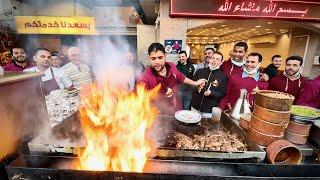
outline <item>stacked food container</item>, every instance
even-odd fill
[[[304,106],[300,106],[294,105],[291,110],[291,119],[287,129],[286,130],[284,138],[285,139],[293,143],[298,144],[305,144],[307,141],[309,134],[309,132],[313,122],[320,118],[320,111],[314,108]]]
[[[286,129],[290,120],[290,111],[294,98],[293,96],[285,93],[274,91],[267,90],[263,90],[256,93],[254,103],[254,107],[252,117],[249,126],[248,135],[248,139],[258,144],[263,146],[267,146],[274,141],[284,138],[285,130]]]

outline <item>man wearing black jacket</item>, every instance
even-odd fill
[[[274,55],[272,58],[272,63],[267,66],[264,70],[264,74],[265,73],[268,75],[269,79],[269,80],[278,75],[278,69],[281,65],[281,56],[279,55]]]
[[[200,69],[196,72],[193,79],[195,80],[202,79],[207,79],[207,83],[206,84],[201,86],[196,90],[193,93],[192,99],[191,102],[191,107],[201,112],[210,113],[212,113],[212,107],[219,107],[220,100],[224,97],[226,91],[227,85],[227,76],[219,69],[221,64],[222,64],[223,56],[220,52],[214,52],[214,54],[213,55],[209,61],[209,67]]]
[[[186,51],[180,51],[179,54],[179,60],[177,65],[176,66],[178,70],[184,74],[187,78],[192,79],[195,69],[193,65],[187,60],[187,55]],[[193,87],[186,84],[180,84],[179,87],[179,96],[181,100],[183,107],[183,109],[187,110],[190,109],[190,104],[193,88]]]

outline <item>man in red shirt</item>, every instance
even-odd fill
[[[265,78],[260,74],[259,70],[260,64],[261,66],[262,56],[258,53],[252,53],[248,55],[245,65],[244,65],[242,73],[239,74],[235,74],[230,77],[228,84],[226,96],[221,100],[220,107],[223,109],[229,109],[233,108],[236,102],[240,95],[240,89],[246,89],[248,93],[248,97],[249,103],[252,107],[253,103],[253,96],[255,92],[255,91],[263,89],[263,90],[268,89],[268,83],[267,83]]]
[[[293,95],[295,97],[294,104],[296,101],[299,97],[301,91],[305,85],[307,81],[307,79],[301,76],[300,72],[303,61],[302,57],[298,56],[291,56],[286,59],[285,71],[281,74],[273,78],[269,81],[269,89],[272,90],[283,92]]]
[[[8,64],[3,67],[4,71],[14,71],[12,72],[20,71],[24,71],[22,70],[30,68],[34,66],[36,66],[35,65],[28,62],[26,53],[24,49],[19,47],[15,47],[14,49],[13,47],[11,51],[12,57],[13,62]]]
[[[177,110],[182,109],[181,104],[179,101],[177,85],[180,83],[184,83],[196,87],[204,84],[206,80],[202,79],[197,80],[199,81],[194,81],[188,78],[177,69],[175,64],[168,62],[166,62],[166,58],[165,49],[163,45],[159,43],[153,43],[149,46],[148,51],[149,57],[150,67],[145,69],[145,70],[139,78],[138,83],[144,84],[146,89],[151,89],[155,87],[160,84],[161,84],[159,101],[156,103],[158,106],[161,114],[173,114]]]
[[[223,63],[220,68],[225,75],[229,78],[233,75],[237,74],[240,75],[241,75],[243,66],[246,62],[245,56],[247,52],[248,48],[248,47],[247,43],[243,42],[239,42],[237,43],[236,43],[233,50],[232,55],[229,60],[228,60],[224,62]]]
[[[319,109],[320,109],[320,74],[319,76],[312,80],[307,83],[302,91],[298,100],[297,99],[297,104],[300,105],[313,107]]]

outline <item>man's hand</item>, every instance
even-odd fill
[[[205,83],[201,83],[203,84],[200,84],[198,88],[198,89],[199,94],[204,87],[205,87]]]
[[[204,94],[205,96],[209,96],[211,93],[211,91],[209,90],[205,91]]]
[[[260,73],[260,79],[258,80],[267,81],[269,80],[269,76],[265,73]]]
[[[259,91],[259,87],[257,86],[252,90],[251,94],[255,94]]]
[[[172,97],[172,96],[174,93],[174,92],[171,88],[167,88],[166,96],[167,98]]]
[[[196,86],[204,86],[207,81],[208,80],[202,79],[200,79],[196,81]]]

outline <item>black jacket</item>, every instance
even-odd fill
[[[194,70],[195,72],[195,67],[190,63],[189,62],[185,65],[184,65],[179,61],[177,65],[176,66],[178,70],[184,74],[187,78],[191,79],[193,78]],[[179,91],[192,91],[193,89],[194,88],[190,86],[185,84],[180,84],[179,87]]]
[[[191,102],[191,106],[201,112],[205,112],[210,113],[212,112],[212,107],[219,107],[219,104],[221,100],[225,95],[227,87],[227,76],[219,69],[211,71],[209,68],[204,68],[196,71],[195,76],[194,74],[193,80],[203,79],[207,79],[208,81],[205,86],[201,91],[199,94],[198,89],[196,89],[193,93],[193,94]],[[204,96],[204,92],[208,89],[209,85],[210,87],[211,94],[208,96]],[[201,100],[202,102],[202,107],[201,104]],[[210,85],[211,82],[211,87]],[[201,110],[200,108],[201,105]]]
[[[269,79],[271,79],[276,76],[277,76],[278,70],[273,64],[269,64],[264,70],[264,74],[265,72],[269,77]]]

